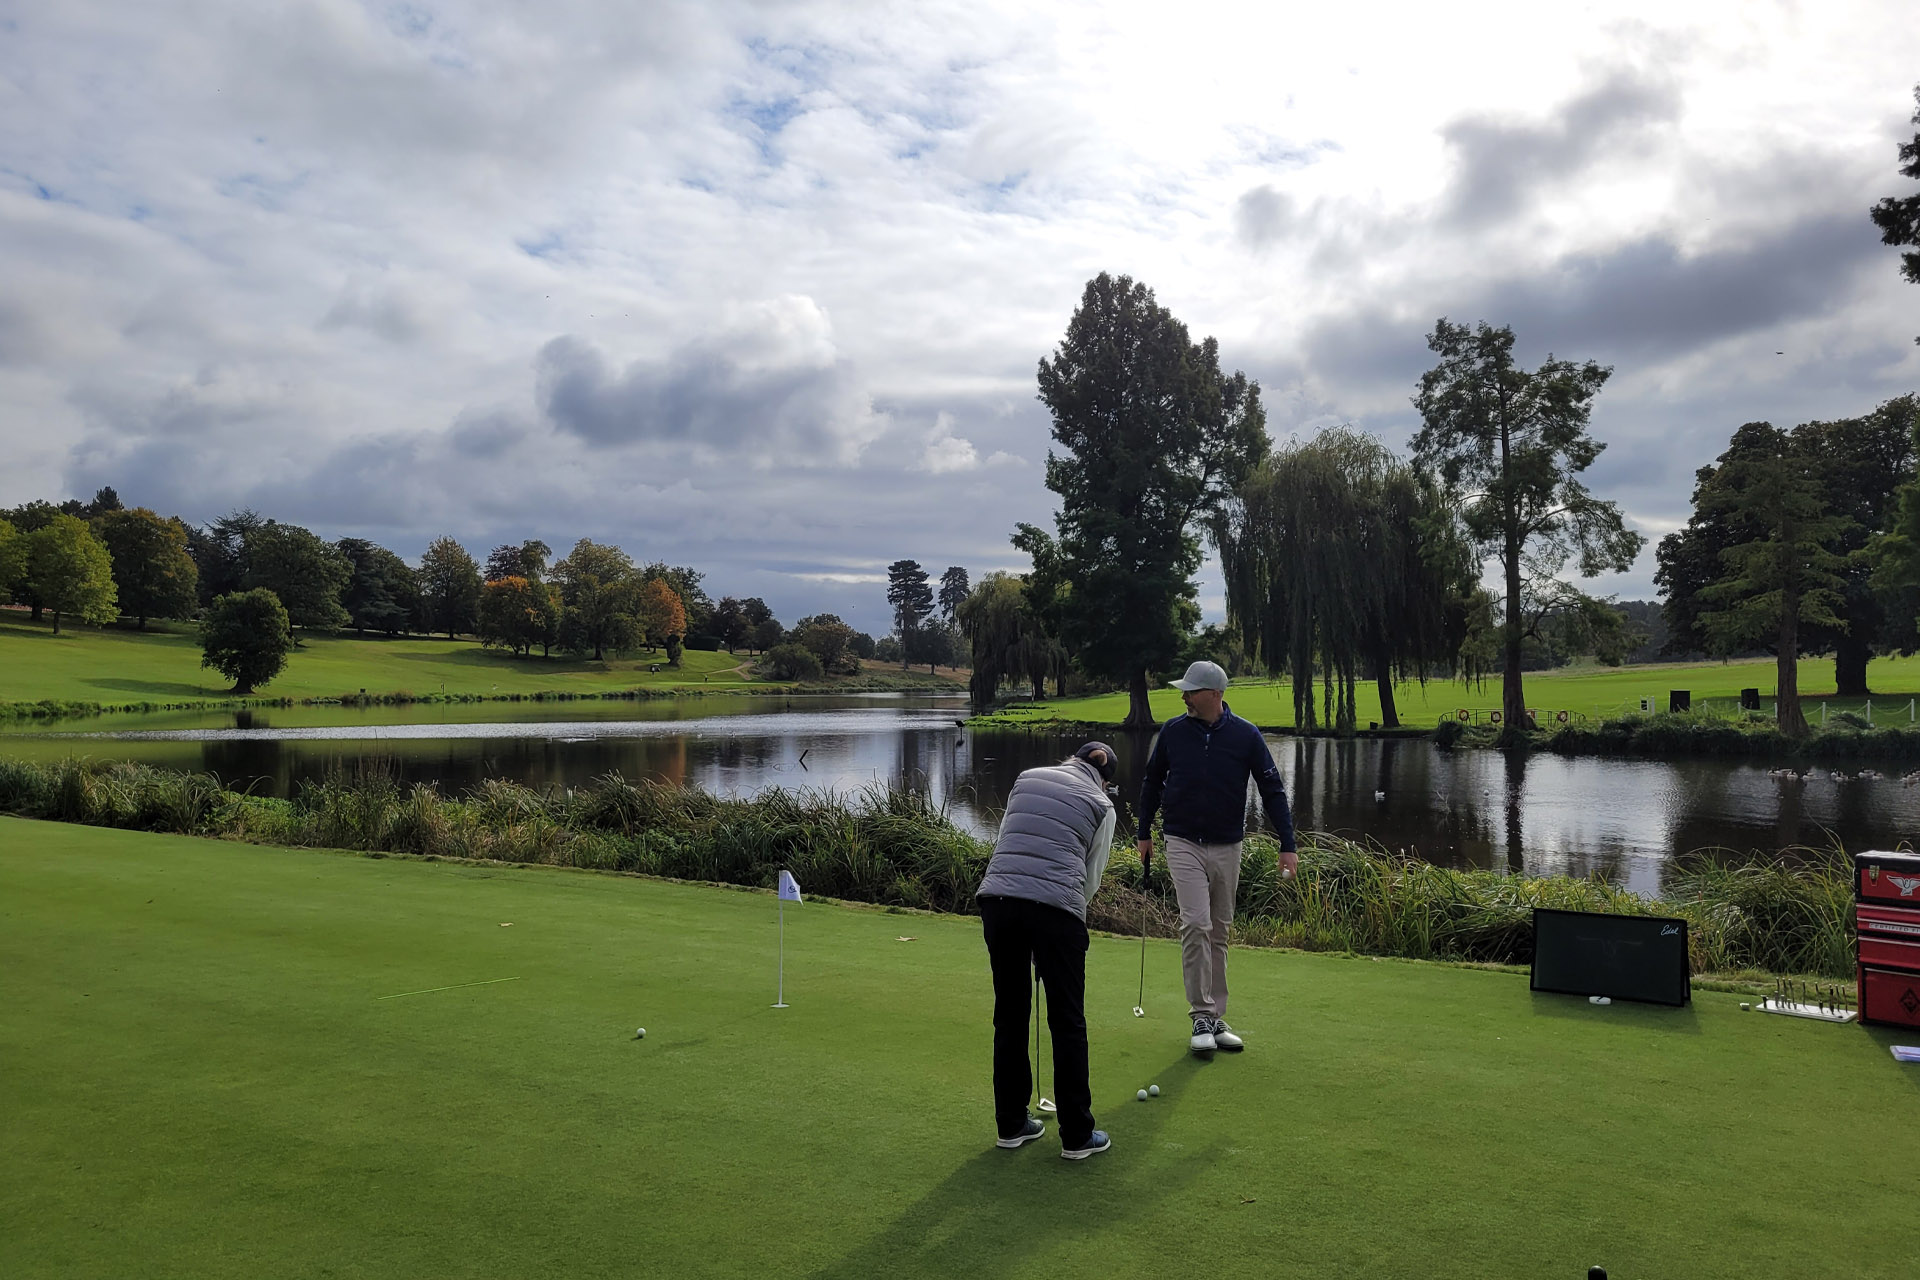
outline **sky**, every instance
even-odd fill
[[[1920,386],[1920,295],[1866,216],[1876,199],[1913,190],[1896,168],[1920,80],[1920,24],[1911,1],[1366,4],[642,3],[0,2],[0,506],[115,487],[124,501],[202,523],[243,505],[330,537],[367,536],[411,558],[444,533],[474,552],[536,536],[562,554],[582,536],[704,571],[712,595],[763,596],[784,621],[825,610],[882,635],[886,564],[1020,570],[1015,523],[1050,525],[1057,503],[1043,483],[1050,424],[1034,380],[1094,274],[1128,274],[1260,386],[1277,445],[1347,423],[1404,452],[1419,422],[1410,402],[1436,318],[1513,326],[1524,364],[1555,356],[1611,365],[1591,426],[1607,448],[1586,479],[1652,541],[1686,521],[1693,478],[1741,423],[1851,417]],[[1652,542],[1632,571],[1586,584],[1625,599],[1654,596]],[[1222,615],[1212,563],[1200,581],[1205,613]]]

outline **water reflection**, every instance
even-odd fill
[[[989,835],[1018,772],[1065,757],[1081,738],[1049,732],[971,732],[957,726],[963,702],[896,695],[890,698],[714,698],[655,703],[516,706],[504,721],[499,704],[428,708],[301,708],[85,722],[87,733],[0,733],[0,752],[45,759],[76,755],[136,759],[173,768],[205,770],[262,794],[291,795],[303,781],[375,763],[407,782],[432,782],[453,793],[499,777],[538,787],[580,787],[607,773],[696,785],[723,795],[748,796],[770,787],[852,789],[900,781],[928,790],[964,827]],[[1797,844],[1894,847],[1920,831],[1920,791],[1886,779],[1772,778],[1764,767],[1721,761],[1626,761],[1439,751],[1429,742],[1270,738],[1301,827],[1373,840],[1444,865],[1538,875],[1599,875],[1642,892],[1657,892],[1682,853],[1717,847],[1736,859]],[[1123,829],[1129,827],[1151,736],[1111,731],[1124,804]],[[1249,788],[1249,818],[1259,821],[1259,798]]]

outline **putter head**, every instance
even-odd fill
[[[1057,1110],[1055,1103],[1051,1100],[1043,1096],[1038,1100],[1038,1110],[1049,1113],[1055,1113]]]
[[[1144,1010],[1141,1006],[1135,1005],[1132,1010],[1133,1015],[1137,1018],[1144,1017]]]

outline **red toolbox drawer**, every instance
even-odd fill
[[[1920,910],[1920,854],[1904,852],[1868,851],[1854,854],[1856,901],[1901,905]]]
[[[1920,910],[1862,903],[1856,906],[1856,928],[1858,944],[1858,961],[1863,964],[1920,972]]]
[[[1920,972],[1879,968],[1862,963],[1857,966],[1860,1020],[1866,1022],[1906,1027],[1920,1028]]]

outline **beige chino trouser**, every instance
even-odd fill
[[[1205,1013],[1216,1018],[1224,1016],[1228,992],[1226,974],[1229,930],[1233,919],[1242,855],[1242,842],[1206,844],[1172,835],[1166,837],[1166,865],[1175,889],[1181,924],[1183,980],[1191,1014]]]

